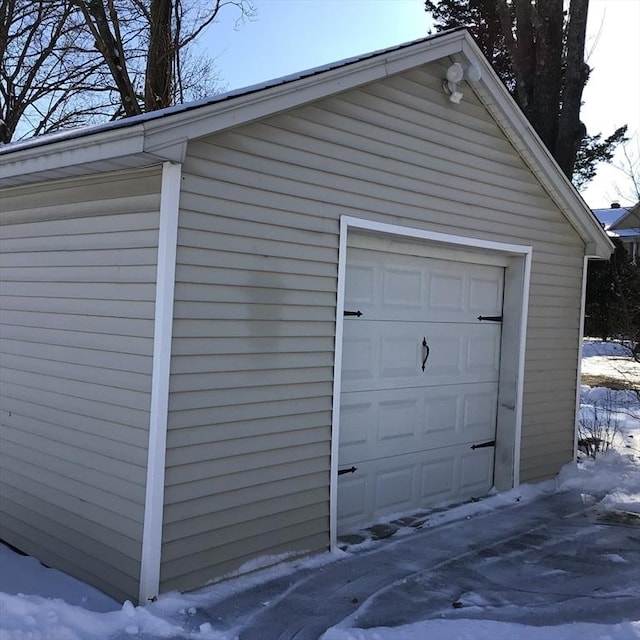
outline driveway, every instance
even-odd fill
[[[208,605],[198,607],[189,625],[245,640],[315,640],[326,634],[325,639],[354,637],[347,630],[393,627],[428,620],[488,620],[541,627],[581,622],[611,625],[640,618],[640,518],[632,513],[602,510],[596,499],[574,491],[546,493],[526,502],[500,506],[471,505],[477,512],[471,516],[466,506],[429,516],[397,530],[392,537],[348,548],[343,558],[321,567],[305,567],[249,587]]]

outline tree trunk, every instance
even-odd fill
[[[169,106],[171,102],[172,72],[175,52],[173,45],[171,25],[172,13],[172,0],[151,0],[150,9],[151,19],[145,83],[145,110],[150,111]]]
[[[531,120],[537,132],[551,153],[555,156],[558,125],[559,106],[558,102],[561,90],[563,49],[563,0],[538,0],[536,9],[533,13],[533,24],[536,36],[535,61],[535,67],[533,79],[533,90],[531,96]],[[522,2],[528,0],[518,0]]]
[[[121,98],[122,106],[126,115],[131,116],[136,115],[142,112],[132,83],[128,74],[122,39],[114,36],[110,28],[104,5],[102,0],[72,0],[82,13],[86,23],[95,40],[96,46],[106,62]],[[118,29],[118,20],[112,0],[108,0],[114,28]]]
[[[562,109],[559,118],[557,141],[554,155],[559,165],[567,177],[572,178],[577,152],[586,130],[580,119],[580,110],[583,90],[589,75],[589,69],[584,60],[584,53],[588,7],[589,0],[572,0],[570,5],[569,22],[567,30],[566,53],[566,68],[564,78],[564,84],[561,96]]]

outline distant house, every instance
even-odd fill
[[[595,209],[594,213],[609,236],[613,238],[618,238],[623,244],[628,254],[632,261],[637,262],[640,258],[640,202],[631,207],[621,207],[618,202],[614,202],[609,209]]]
[[[337,536],[383,517],[551,477],[573,456],[586,256],[609,257],[614,246],[548,152],[466,31],[457,30],[233,93],[124,120],[12,144],[0,149],[1,324],[0,329],[0,538],[120,598],[147,600],[166,590],[189,589],[243,567],[258,556],[334,548]]]

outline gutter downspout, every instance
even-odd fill
[[[164,497],[166,445],[173,314],[178,222],[182,164],[164,161],[162,173],[157,264],[152,376],[146,488],[141,556],[139,602],[142,606],[155,599],[159,591]]]

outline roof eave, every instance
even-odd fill
[[[103,172],[156,165],[168,160],[178,162],[183,161],[186,151],[186,141],[166,146],[154,153],[145,149],[145,130],[142,124],[98,132],[89,135],[62,139],[53,144],[22,148],[0,158],[1,175],[0,180],[0,187],[15,187],[42,181],[83,176]]]

